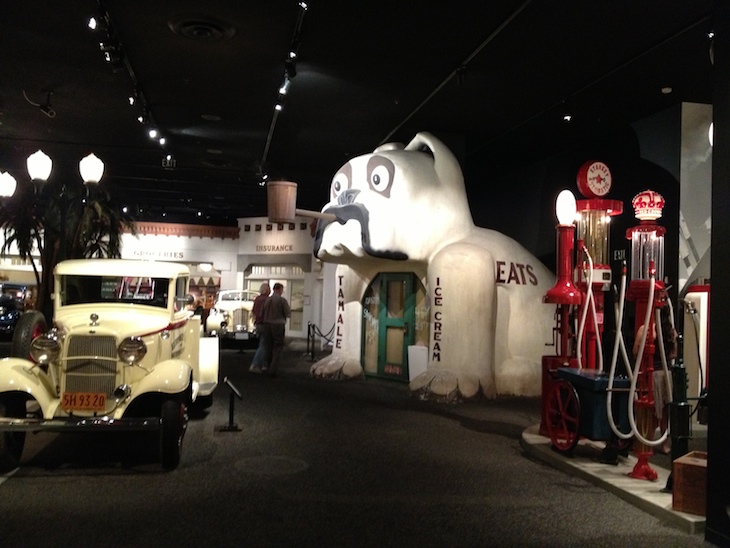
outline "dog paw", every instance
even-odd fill
[[[364,373],[361,364],[357,359],[338,353],[324,358],[313,364],[310,368],[310,374],[315,377],[326,379],[338,380],[363,377]]]
[[[430,368],[412,380],[408,386],[411,393],[421,399],[452,403],[472,399],[482,394],[487,397],[494,397],[493,390],[485,390],[486,382],[475,375],[441,368]]]

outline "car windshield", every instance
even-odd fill
[[[239,292],[235,292],[237,293],[227,293],[221,294],[220,299],[222,301],[232,301],[243,300],[243,294]]]
[[[61,306],[88,303],[108,303],[112,302],[127,303],[134,303],[151,306],[166,308],[168,303],[168,296],[169,280],[165,278],[122,276],[104,276],[66,275],[61,277]]]

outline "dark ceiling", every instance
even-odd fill
[[[327,199],[330,178],[345,161],[388,141],[408,142],[418,130],[457,137],[463,148],[458,154],[463,162],[483,162],[497,174],[516,162],[540,158],[595,130],[597,123],[627,124],[682,102],[712,103],[712,70],[709,33],[713,28],[711,0],[642,0],[634,3],[611,0],[537,0],[451,1],[438,3],[312,0],[305,12],[296,0],[42,0],[4,1],[0,9],[0,168],[26,183],[25,158],[40,147],[55,160],[54,176],[80,181],[74,164],[91,151],[104,160],[107,169],[101,184],[121,203],[134,209],[141,220],[234,225],[236,217],[266,215],[265,187],[259,185],[261,173],[299,183],[299,208],[320,209]],[[282,111],[274,113],[290,47],[298,51]],[[86,25],[90,15],[100,16],[107,28],[92,32]],[[150,139],[145,131],[154,125],[167,140],[164,146]],[[143,126],[136,120],[146,109],[151,125]],[[107,63],[99,42],[113,47]],[[568,111],[574,116],[568,131],[562,116]],[[128,97],[137,91],[138,102],[130,107]]]

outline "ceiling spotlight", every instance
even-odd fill
[[[572,115],[569,113],[567,113],[563,115],[563,121],[566,123],[570,123],[572,120]]]
[[[138,122],[142,124],[147,124],[149,121],[149,117],[146,111],[145,111],[137,117]]]
[[[164,146],[166,143],[166,139],[165,137],[161,137],[159,140],[159,144],[162,146]]]
[[[275,111],[282,111],[283,107],[283,105],[281,102],[277,102],[274,108]]]
[[[98,21],[96,17],[93,16],[88,19],[87,25],[90,30],[96,30],[98,26]]]
[[[671,94],[673,92],[673,88],[669,86],[665,86],[661,88],[661,93],[665,95]]]
[[[307,11],[308,7],[308,6],[307,2],[301,1],[300,1],[298,5],[303,11]]]
[[[284,78],[282,84],[279,89],[279,93],[282,95],[286,95],[288,92],[291,82],[288,76],[285,73]]]
[[[39,108],[44,114],[50,118],[54,118],[56,115],[56,111],[52,107],[50,103],[51,101],[51,96],[53,93],[53,91],[48,91],[47,94],[46,103],[44,104],[38,103],[31,101],[23,89],[23,94],[25,98],[28,103]]]
[[[158,136],[158,131],[155,129],[150,129],[148,132],[149,137],[152,139],[156,139]]]
[[[51,104],[47,104],[43,105],[40,105],[39,109],[47,116],[50,118],[54,118],[56,115],[56,111],[49,105]]]

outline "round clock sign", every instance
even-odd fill
[[[612,182],[612,177],[608,166],[602,162],[598,161],[588,161],[580,167],[577,177],[577,182],[578,188],[585,198],[603,198],[610,190]]]

